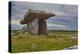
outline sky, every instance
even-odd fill
[[[12,1],[12,4],[11,9],[12,7],[11,14],[11,26],[12,30],[14,30],[18,29],[19,30],[23,28],[21,27],[25,26],[20,24],[20,20],[24,18],[24,16],[29,9],[37,10],[41,10],[47,12],[55,14],[56,16],[50,18],[46,20],[47,22],[48,31],[49,30],[77,30],[78,28],[78,21],[77,23],[78,19],[78,6],[76,5],[60,4],[56,4],[52,3],[54,4],[50,3],[40,3],[26,2]]]

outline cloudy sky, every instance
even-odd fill
[[[12,4],[11,20],[11,25],[12,23],[11,28],[14,29],[20,29],[24,26],[22,25],[18,22],[22,19],[23,19],[24,16],[29,9],[38,10],[40,10],[52,13],[56,14],[56,16],[52,17],[47,20],[45,21],[47,21],[48,29],[49,30],[77,30],[78,24],[77,26],[78,12],[78,6],[76,5],[72,5],[60,4],[56,4],[42,3],[35,3],[25,2],[13,1]]]

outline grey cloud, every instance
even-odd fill
[[[77,19],[78,15],[77,17],[78,13],[78,6],[76,5],[72,5],[58,4],[54,4],[44,3],[46,4],[42,3],[38,3],[26,2],[12,1],[12,13],[11,18],[15,19],[19,19],[23,18],[26,13],[28,10],[29,9],[42,10],[48,12],[55,13],[56,15],[56,16],[48,19],[48,23],[51,24],[49,23],[54,23],[59,24],[60,23],[64,25],[65,26],[66,24],[67,28],[63,28],[65,29],[70,30],[68,29],[75,30],[76,29],[77,31],[77,25],[78,27],[77,23]],[[52,29],[54,28],[55,29],[64,29],[62,28],[53,26],[54,27],[47,27]]]
[[[12,9],[13,12],[11,13],[16,14],[20,14],[21,16],[20,12],[21,13],[25,14],[26,13],[28,9],[33,9],[40,10],[49,11],[53,13],[59,13],[57,12],[61,13],[60,12],[70,15],[74,15],[72,16],[77,15],[77,8],[78,10],[77,5],[69,5],[59,4],[61,5],[57,4],[52,4],[44,3],[46,4],[42,3],[33,3],[29,2],[31,3],[27,2],[14,2],[16,1],[12,2],[13,7],[12,5],[12,7],[13,11]]]

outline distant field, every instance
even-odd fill
[[[26,32],[27,33],[22,33],[21,31],[15,30],[16,31],[11,31],[11,43],[12,47],[11,48],[13,53],[16,52],[26,52],[39,51],[43,51],[56,50],[64,50],[64,48],[66,48],[76,45],[78,45],[78,43],[77,36],[78,36],[77,33],[79,32],[75,31],[59,31],[61,30],[57,31],[50,31],[49,30],[48,35],[32,35]]]

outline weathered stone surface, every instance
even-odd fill
[[[36,18],[38,18],[40,20],[44,20],[50,18],[48,17],[52,17],[56,15],[55,14],[44,12],[45,11],[35,10],[29,9],[29,10],[24,17],[25,18],[21,20],[20,23],[22,24],[26,24]]]
[[[49,19],[47,18],[55,16],[55,14],[49,13],[42,11],[29,9],[29,10],[24,17],[25,18],[21,20],[20,23],[23,24],[27,24],[27,32],[31,33],[32,34],[40,34],[38,35],[43,34],[47,34],[47,24],[45,20],[45,19]]]
[[[32,34],[38,34],[38,18],[35,19],[31,21],[32,22],[27,23],[27,31]]]
[[[32,34],[37,34],[38,35],[43,34],[47,34],[47,25],[45,20],[40,20],[37,18],[27,24],[27,31]]]
[[[38,34],[47,34],[47,24],[45,20],[39,20],[39,24],[37,25],[39,25]]]

